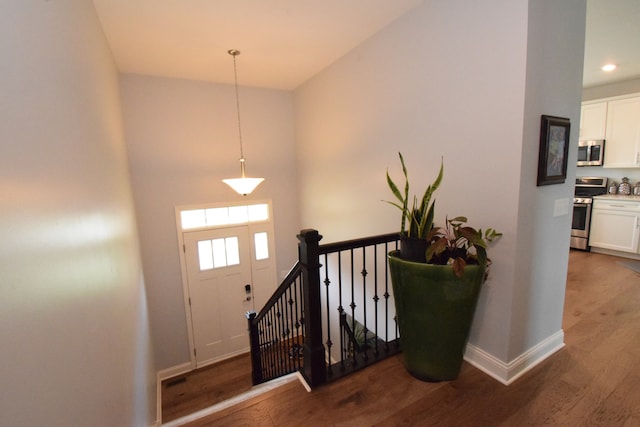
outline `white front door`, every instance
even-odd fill
[[[248,351],[249,347],[247,328],[246,312],[254,309],[251,256],[252,253],[248,226],[241,226],[221,229],[212,229],[200,231],[184,232],[184,249],[186,265],[196,368],[230,356]]]

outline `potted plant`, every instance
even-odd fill
[[[420,238],[424,241],[424,251],[421,257],[404,255],[399,251],[392,251],[388,257],[398,324],[405,366],[410,374],[422,380],[433,381],[454,380],[459,374],[481,286],[487,276],[487,269],[490,262],[486,252],[488,244],[502,234],[492,229],[482,231],[466,225],[467,218],[461,216],[446,220],[445,228],[433,227],[434,203],[429,201],[442,179],[442,164],[436,181],[426,189],[428,207],[423,203],[418,206],[414,200],[412,208],[408,209],[407,200],[409,188],[406,169],[401,153],[400,158],[405,179],[405,193],[400,193],[387,171],[387,181],[392,192],[400,203],[390,203],[402,210],[401,236],[406,235],[404,223],[421,217],[419,213],[426,214],[426,230],[421,230]],[[416,214],[416,207],[423,210]]]
[[[404,189],[402,193],[391,178],[388,171],[386,175],[388,185],[398,202],[386,201],[401,210],[401,225],[400,229],[401,243],[401,251],[403,258],[416,261],[425,261],[425,256],[427,245],[427,236],[433,227],[434,211],[434,204],[431,200],[433,194],[440,184],[443,176],[443,164],[441,163],[439,174],[433,183],[428,186],[420,200],[414,195],[411,204],[409,198],[410,192],[408,175],[403,156],[399,152],[399,156],[405,181]]]

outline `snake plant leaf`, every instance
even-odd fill
[[[388,202],[402,211],[400,234],[410,237],[423,239],[433,226],[434,212],[434,204],[431,199],[434,192],[441,184],[443,177],[443,161],[441,161],[440,169],[438,175],[433,183],[428,186],[421,199],[413,195],[413,200],[410,200],[409,191],[410,190],[407,167],[402,153],[398,153],[405,182],[402,190],[393,180],[389,174],[388,169],[386,175],[387,183],[395,199],[400,203]]]
[[[402,203],[404,199],[397,186],[392,179],[389,174],[388,169],[387,172],[386,176],[388,185],[394,196]]]

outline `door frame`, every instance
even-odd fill
[[[190,370],[196,369],[195,343],[190,305],[190,299],[186,261],[185,249],[185,245],[183,233],[187,232],[200,231],[211,229],[222,229],[243,226],[248,226],[249,235],[251,259],[255,258],[255,250],[254,245],[251,239],[252,233],[255,228],[262,230],[267,226],[272,237],[269,241],[269,252],[274,264],[274,273],[277,269],[277,262],[275,248],[275,235],[272,203],[272,199],[259,199],[237,202],[204,203],[200,204],[175,206],[175,220],[178,244],[183,295],[183,299],[189,346],[188,351],[190,359]],[[230,224],[219,226],[208,226],[195,228],[183,229],[181,223],[181,212],[191,210],[253,205],[255,204],[266,204],[268,207],[268,220],[242,223]],[[252,276],[253,274],[254,264],[252,262]],[[221,360],[215,360],[210,363],[215,363]],[[273,280],[277,280],[277,276]]]

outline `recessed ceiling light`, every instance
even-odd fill
[[[614,64],[607,64],[602,67],[602,71],[609,72],[614,70],[618,67]]]

